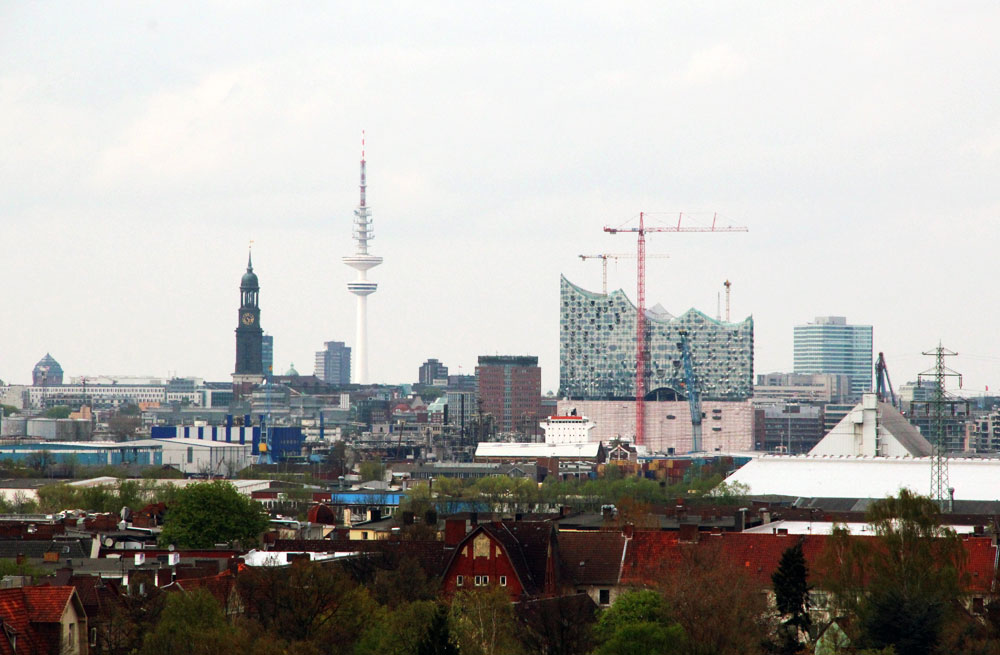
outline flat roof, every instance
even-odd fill
[[[764,455],[756,457],[725,479],[727,483],[740,483],[748,486],[750,495],[767,495],[814,498],[882,498],[897,494],[902,487],[926,495],[930,492],[931,457],[797,456],[780,456]],[[948,458],[950,483],[956,500],[1000,501],[1000,459],[953,458]]]

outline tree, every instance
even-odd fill
[[[179,490],[174,501],[167,510],[159,543],[166,545],[174,545],[184,548],[207,548],[219,543],[239,542],[245,545],[257,542],[260,536],[268,527],[269,519],[263,507],[257,502],[239,493],[233,485],[222,480],[191,485]]]
[[[43,413],[43,417],[48,418],[63,419],[68,418],[72,411],[70,407],[66,406],[55,406],[48,409]]]
[[[758,584],[744,568],[725,556],[718,543],[681,546],[679,560],[665,565],[659,587],[674,619],[683,629],[688,641],[681,652],[687,655],[745,655],[761,653],[773,633],[772,615],[768,610],[766,598]]]
[[[399,655],[419,655],[423,652],[433,655],[439,653],[459,654],[452,641],[447,621],[447,608],[435,601],[423,600],[402,605],[392,610],[382,607],[368,622],[368,629],[354,649],[354,655],[381,655],[387,653]]]
[[[299,561],[288,567],[262,567],[249,569],[238,576],[237,587],[246,606],[245,615],[269,632],[277,634],[293,643],[338,644],[347,652],[364,632],[369,617],[376,613],[377,606],[364,588],[356,584],[339,565]]]
[[[447,606],[439,605],[424,637],[417,645],[416,655],[459,655],[459,649],[455,646],[449,624]]]
[[[17,414],[21,411],[14,406],[6,404],[0,404],[0,410],[3,416],[9,416]]]
[[[891,497],[872,503],[867,518],[877,536],[873,539],[852,538],[843,528],[835,530],[824,553],[825,587],[835,595],[840,611],[857,619],[856,639],[859,646],[876,649],[892,646],[899,655],[923,655],[934,651],[948,623],[954,619],[964,584],[963,568],[966,554],[960,538],[951,530],[941,526],[938,505],[931,499],[902,489],[897,497]]]
[[[239,650],[239,641],[235,630],[227,623],[224,613],[214,598],[203,589],[192,592],[180,592],[169,595],[159,621],[153,631],[146,634],[141,652],[145,655],[226,655]]]
[[[800,638],[801,632],[807,635],[811,620],[809,614],[809,599],[808,568],[802,549],[801,541],[784,551],[777,569],[772,575],[772,581],[778,613],[787,618],[782,625],[779,636],[780,642],[777,649],[780,653],[790,655],[800,652],[802,648]]]
[[[573,655],[590,652],[594,648],[593,626],[595,619],[596,606],[587,594],[581,593],[575,595],[536,599],[519,602],[515,606],[515,612],[520,623],[519,638],[526,652],[550,655]]]
[[[362,482],[374,480],[383,481],[385,476],[385,466],[382,462],[374,460],[364,460],[359,465],[359,471]]]
[[[451,624],[461,653],[471,655],[510,655],[521,652],[516,637],[516,620],[511,602],[505,589],[496,585],[476,590],[460,591],[453,597],[450,614]]]
[[[120,413],[108,419],[108,430],[114,437],[116,441],[125,441],[134,436],[141,424],[140,418],[136,416]]]
[[[655,590],[646,589],[623,593],[615,600],[614,604],[600,615],[594,630],[599,646],[595,652],[599,655],[670,655],[683,652],[681,649],[685,643],[684,629],[672,619],[663,596]]]

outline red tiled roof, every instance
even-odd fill
[[[17,653],[38,653],[51,652],[58,647],[58,643],[53,644],[32,624],[43,623],[58,623],[74,592],[74,587],[56,586],[0,589],[0,655],[15,655],[11,645],[11,636],[16,636],[18,648]]]
[[[50,623],[60,622],[63,614],[75,590],[72,586],[54,587],[40,587],[26,587],[22,589],[28,606],[29,620],[33,622]]]
[[[814,572],[820,570],[820,559],[828,539],[828,535],[790,535],[759,533],[726,533],[717,534],[699,533],[699,539],[693,543],[680,543],[676,532],[637,531],[627,547],[621,582],[628,584],[646,584],[655,579],[667,568],[676,565],[683,555],[683,549],[690,548],[707,551],[715,549],[721,557],[743,569],[762,587],[770,587],[772,574],[776,569],[785,550],[801,540],[805,559],[810,571]],[[985,592],[992,589],[996,573],[997,548],[989,537],[967,537],[962,542],[967,554],[965,571],[968,575],[968,591]],[[872,539],[866,536],[854,539]]]
[[[620,531],[588,531],[584,532],[562,531],[558,533],[558,540],[563,579],[576,585],[614,585],[618,583],[621,571],[626,540]]]

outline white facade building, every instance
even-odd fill
[[[546,444],[563,444],[586,443],[590,441],[590,433],[595,427],[594,423],[584,416],[552,416],[539,423],[544,432],[544,440]]]
[[[160,445],[162,450],[162,464],[176,467],[186,474],[220,475],[231,476],[248,467],[252,462],[252,444],[249,440],[245,443],[218,441],[188,438],[143,439],[128,443],[138,446]]]

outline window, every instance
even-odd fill
[[[506,576],[500,576],[500,586],[507,586],[507,580]]]
[[[599,592],[599,605],[610,605],[610,589],[600,589]]]
[[[188,446],[190,447],[187,447],[187,463],[193,463],[193,447]]]
[[[457,578],[456,582],[457,586],[461,587],[464,583],[464,576],[462,575],[458,575]]]
[[[489,576],[482,576],[482,582],[483,586],[485,586],[489,584]]]
[[[482,582],[482,576],[475,576],[474,581],[474,585],[477,586],[481,586]]]
[[[90,637],[89,646],[97,646],[97,629],[98,628],[94,627],[90,629]]]

